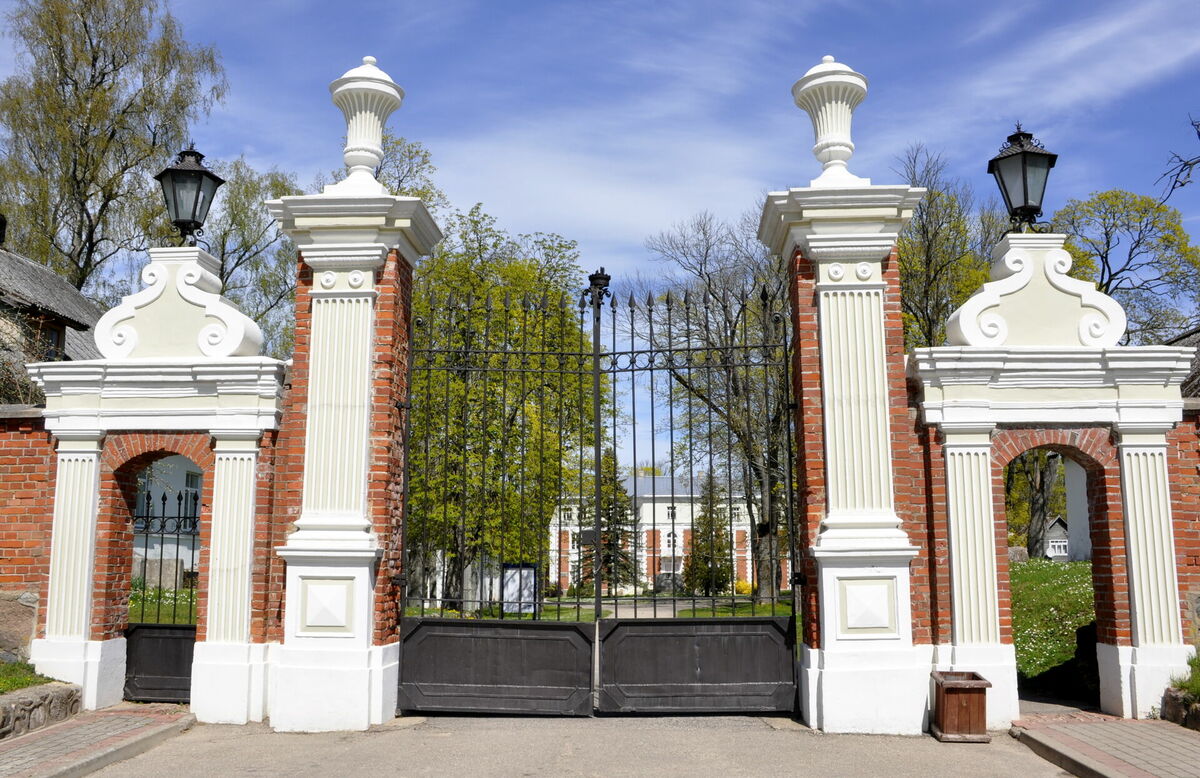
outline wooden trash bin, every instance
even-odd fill
[[[934,671],[930,674],[936,685],[934,716],[930,726],[931,734],[941,742],[971,742],[986,743],[991,741],[986,726],[986,690],[991,687],[991,683],[975,672],[952,671]]]

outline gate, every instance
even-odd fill
[[[124,699],[141,702],[189,702],[192,662],[196,636],[199,539],[199,493],[197,489],[175,491],[170,497],[165,489],[156,501],[148,489],[138,504],[139,511],[134,517],[133,581],[131,586],[129,624],[125,632],[127,653]]]
[[[796,699],[792,505],[788,331],[784,285],[678,289],[610,289],[610,277],[600,270],[580,297],[547,287],[523,295],[416,296],[410,380],[399,709],[585,715],[600,712],[793,712]]]

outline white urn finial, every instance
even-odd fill
[[[851,138],[851,123],[854,110],[867,95],[867,78],[842,63],[838,63],[832,55],[827,55],[792,86],[792,92],[796,105],[808,113],[812,121],[815,139],[813,154],[824,166],[822,174],[810,182],[813,187],[869,186],[870,180],[850,174],[846,164],[855,148]]]
[[[383,128],[391,113],[400,107],[405,93],[387,74],[377,67],[375,56],[364,56],[361,65],[350,70],[329,85],[333,102],[343,112],[347,125],[347,140],[343,155],[348,174],[343,181],[325,188],[326,192],[371,195],[387,194],[386,190],[375,178],[375,171],[383,160],[382,139]]]

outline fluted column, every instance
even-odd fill
[[[1121,482],[1132,645],[1097,645],[1101,682],[1101,707],[1107,712],[1141,718],[1152,714],[1172,676],[1185,673],[1192,648],[1183,642],[1167,462],[1167,425],[1135,422],[1118,425]]]
[[[57,432],[58,446],[45,636],[31,644],[31,659],[38,671],[47,676],[82,685],[82,705],[87,709],[103,708],[121,702],[125,671],[125,639],[91,640],[97,524],[98,520],[100,455],[104,434],[99,431]]]
[[[266,675],[265,658],[266,646],[250,642],[251,585],[255,532],[258,431],[215,431],[212,506],[210,515],[205,638],[195,645],[190,706],[202,722],[238,724],[263,720],[265,713]]]
[[[952,636],[955,645],[1000,643],[995,532],[992,488],[990,426],[974,430],[944,431],[943,449],[946,465],[946,502],[948,518],[952,604]]]

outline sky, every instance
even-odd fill
[[[438,184],[458,209],[480,202],[510,233],[556,232],[579,242],[585,270],[603,265],[616,274],[640,272],[650,262],[644,239],[705,209],[727,219],[761,208],[763,192],[805,185],[818,174],[809,119],[792,101],[790,86],[827,53],[867,76],[870,92],[854,116],[852,172],[880,184],[898,183],[895,157],[916,141],[946,157],[952,174],[969,182],[982,200],[996,192],[985,166],[1018,120],[1059,157],[1046,194],[1047,215],[1068,200],[1113,187],[1154,195],[1171,153],[1200,154],[1188,115],[1200,118],[1200,3],[1195,0],[976,3],[927,0],[689,0],[678,2],[399,0],[330,3],[304,0],[179,0],[168,4],[190,41],[218,47],[231,85],[226,101],[192,131],[198,149],[215,158],[245,157],[256,167],[292,170],[303,185],[340,165],[344,120],[328,98],[328,83],[372,54],[407,94],[391,121],[391,129],[431,150]],[[1200,182],[1171,198],[1200,243]],[[0,40],[0,78],[19,67],[12,40]]]

